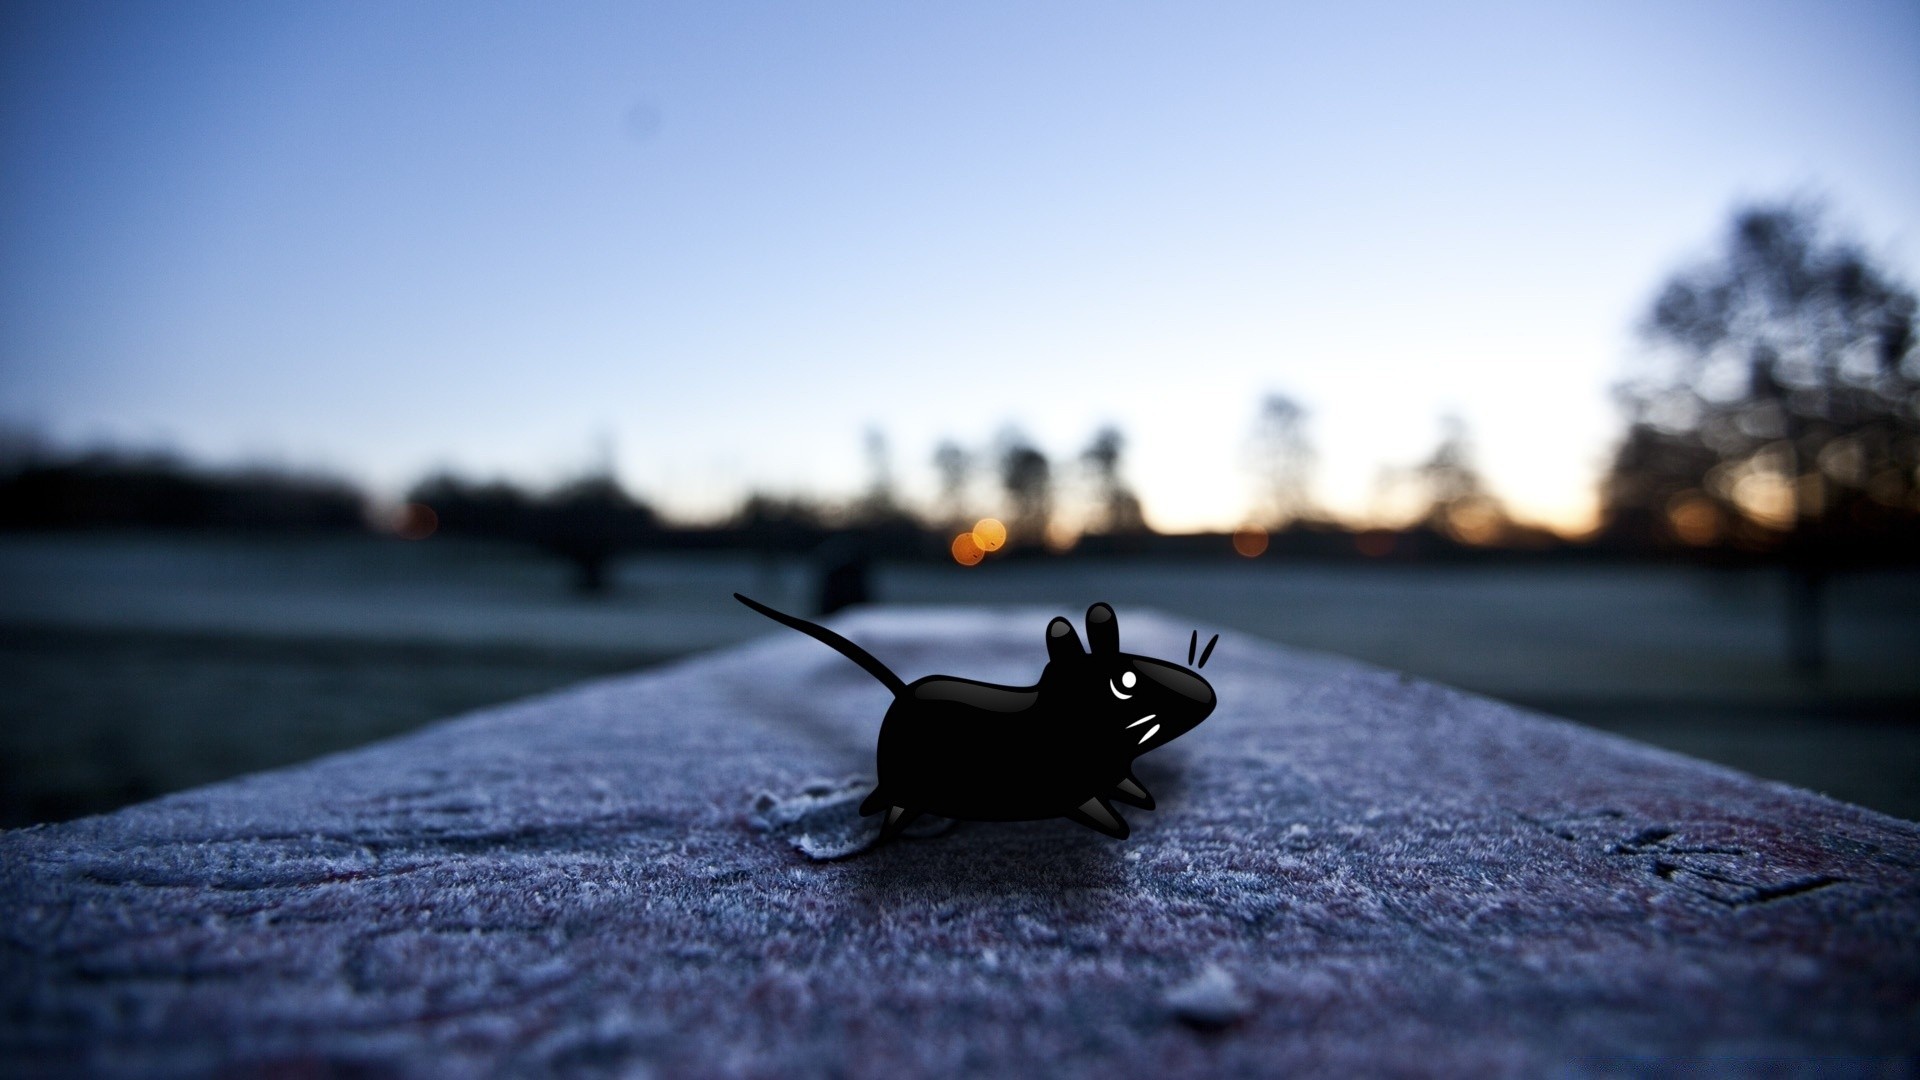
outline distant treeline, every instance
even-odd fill
[[[499,479],[477,480],[441,471],[412,486],[398,508],[382,508],[354,483],[341,477],[261,467],[223,469],[201,466],[172,455],[95,450],[72,454],[38,451],[0,465],[0,530],[127,529],[398,534],[404,537],[455,536],[526,543],[572,557],[603,549],[746,549],[772,553],[808,552],[838,539],[858,538],[866,550],[888,557],[947,556],[951,526],[911,513],[887,496],[840,505],[798,497],[750,493],[733,513],[719,523],[687,524],[666,518],[605,473],[591,473],[542,491]],[[1550,532],[1523,530],[1506,545],[1471,544],[1423,522],[1402,531],[1353,530],[1328,521],[1300,519],[1261,535],[1273,555],[1415,557],[1498,546],[1545,550],[1559,545]],[[1134,513],[1112,531],[1083,534],[1071,547],[1081,553],[1116,554],[1231,552],[1222,535],[1166,535],[1155,533]],[[1008,557],[1044,553],[1044,542],[1008,548]]]
[[[21,439],[0,456],[0,530],[131,529],[380,534],[418,540],[436,536],[511,542],[540,549],[578,566],[583,588],[598,588],[609,560],[623,552],[641,550],[746,550],[768,555],[854,552],[863,558],[950,558],[950,542],[977,519],[965,494],[977,472],[1004,490],[991,512],[1007,519],[1008,543],[993,558],[1025,558],[1058,553],[1233,556],[1237,545],[1224,535],[1161,535],[1146,526],[1135,496],[1121,476],[1122,435],[1112,428],[1102,430],[1079,462],[1054,462],[1016,432],[1003,433],[995,449],[968,453],[949,441],[935,455],[947,483],[938,509],[913,512],[894,493],[882,443],[871,436],[875,478],[867,490],[842,504],[752,491],[720,522],[691,524],[666,518],[602,468],[546,489],[440,471],[412,485],[398,505],[379,503],[349,479],[323,474],[265,467],[215,469],[169,454],[103,450],[61,452]],[[1553,534],[1507,524],[1497,538],[1451,529],[1444,509],[1402,531],[1353,530],[1304,512],[1250,530],[1259,534],[1259,554],[1306,557],[1437,558],[1514,549],[1547,550],[1564,546]],[[1054,530],[1056,499],[1077,463],[1087,471],[1094,509],[1086,531],[1061,545]],[[1457,500],[1477,498],[1478,480],[1469,478]]]
[[[367,526],[365,497],[355,485],[342,479],[267,468],[217,470],[196,466],[171,455],[100,451],[63,455],[41,451],[24,453],[0,469],[0,528],[12,530],[101,528],[226,529],[298,532],[358,531]]]
[[[1163,536],[1152,531],[1126,475],[1126,436],[1115,426],[1102,427],[1078,455],[1052,459],[1014,427],[980,448],[943,440],[932,455],[939,488],[933,507],[914,511],[897,497],[885,437],[867,433],[868,486],[844,504],[753,492],[722,522],[696,525],[669,520],[622,487],[607,466],[546,490],[443,473],[419,481],[396,509],[377,508],[356,485],[337,477],[267,469],[213,470],[164,455],[50,452],[28,440],[0,440],[0,529],[110,528],[381,531],[409,538],[464,536],[528,544],[571,562],[586,590],[601,587],[610,558],[640,549],[737,549],[771,554],[824,553],[823,559],[952,558],[965,563],[1061,553],[1436,560],[1530,553],[1547,557],[1618,556],[1786,562],[1815,579],[1828,568],[1920,560],[1920,361],[1914,292],[1872,264],[1857,244],[1830,235],[1817,208],[1789,202],[1738,210],[1716,254],[1666,280],[1641,325],[1649,362],[1618,390],[1626,425],[1601,486],[1601,517],[1595,534],[1575,542],[1514,520],[1479,469],[1467,423],[1449,416],[1431,453],[1417,463],[1382,473],[1382,490],[1398,498],[1406,526],[1391,530],[1354,528],[1320,511],[1313,498],[1314,451],[1307,407],[1278,392],[1261,401],[1245,446],[1259,501],[1250,521],[1233,536]],[[1004,546],[963,548],[982,506],[1002,523]]]
[[[545,490],[440,472],[412,486],[400,507],[379,505],[349,479],[268,468],[214,469],[166,455],[91,451],[72,455],[32,454],[0,466],[0,528],[8,531],[101,529],[397,535],[409,539],[457,537],[523,544],[569,561],[578,568],[583,588],[598,588],[609,561],[624,552],[647,550],[745,550],[767,555],[803,555],[849,546],[869,557],[948,559],[954,525],[908,512],[889,499],[839,504],[753,492],[724,521],[691,525],[666,518],[605,473],[588,474]],[[1480,507],[1477,481],[1455,479],[1453,497],[1439,499],[1413,523],[1401,529],[1360,528],[1308,515],[1234,534],[1159,534],[1134,515],[1119,529],[1081,534],[1070,546],[1014,545],[995,557],[1026,558],[1051,554],[1295,558],[1328,560],[1457,561],[1499,556],[1670,555],[1746,560],[1769,553],[1763,546],[1680,544],[1646,529],[1621,530],[1572,541],[1492,515],[1469,517],[1463,507]],[[1878,556],[1909,558],[1920,548],[1874,545]]]

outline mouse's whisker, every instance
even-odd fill
[[[1197,644],[1197,629],[1192,632],[1190,639],[1187,664],[1192,667],[1194,661]]]
[[[1129,729],[1140,725],[1154,719],[1158,714],[1149,714],[1127,725]]]
[[[1219,639],[1219,634],[1214,634],[1200,655],[1197,667],[1203,668]]]

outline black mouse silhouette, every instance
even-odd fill
[[[981,821],[1015,821],[1066,817],[1118,839],[1131,832],[1111,803],[1116,801],[1151,810],[1155,802],[1131,771],[1133,760],[1200,725],[1217,703],[1211,685],[1193,669],[1147,657],[1120,652],[1116,615],[1105,602],[1092,605],[1085,616],[1089,653],[1066,618],[1055,617],[1046,629],[1048,661],[1034,686],[1014,687],[934,674],[907,684],[868,652],[826,627],[777,611],[736,592],[734,597],[757,612],[824,642],[866,670],[894,692],[894,700],[884,717],[877,745],[878,786],[859,808],[864,816],[886,811],[881,840],[892,838],[922,814]],[[1219,638],[1214,634],[1194,667],[1203,667]],[[1193,665],[1197,631],[1190,640],[1188,662]]]

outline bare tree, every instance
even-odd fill
[[[1052,470],[1046,455],[1036,447],[1018,429],[1008,428],[1000,437],[999,469],[1001,481],[1013,509],[1013,520],[1008,522],[1010,548],[1037,550],[1045,545],[1053,512]]]
[[[939,511],[951,528],[964,528],[970,523],[971,517],[968,493],[974,467],[973,455],[952,439],[941,440],[934,451],[933,462],[940,478]]]
[[[609,565],[618,556],[655,531],[658,522],[652,510],[629,495],[610,471],[595,470],[559,485],[539,503],[536,518],[536,544],[570,562],[575,570],[575,587],[584,594],[599,595],[610,591]]]
[[[889,444],[883,431],[874,426],[865,432],[864,447],[869,477],[867,488],[855,503],[853,518],[856,523],[869,525],[896,521],[904,515],[897,498],[891,466]]]
[[[1603,488],[1607,533],[1620,542],[1724,543],[1781,553],[1795,573],[1789,645],[1796,665],[1815,670],[1825,662],[1819,615],[1824,575],[1843,560],[1910,550],[1920,530],[1920,350],[1915,344],[1916,295],[1874,265],[1856,243],[1833,235],[1814,204],[1780,203],[1737,210],[1718,254],[1667,279],[1640,327],[1650,352],[1644,369],[1618,389],[1630,425]]]
[[[1306,435],[1307,411],[1300,403],[1283,393],[1269,393],[1263,400],[1250,443],[1251,459],[1261,481],[1261,511],[1269,528],[1278,530],[1313,514],[1310,487],[1316,455]]]
[[[1507,529],[1507,517],[1501,501],[1493,495],[1478,468],[1468,426],[1460,416],[1450,414],[1442,417],[1442,438],[1430,457],[1413,471],[1423,488],[1426,508],[1422,516],[1423,524],[1461,543],[1486,544],[1498,541]]]
[[[1096,512],[1089,531],[1107,534],[1137,534],[1146,530],[1140,502],[1122,474],[1122,462],[1126,444],[1125,436],[1117,426],[1108,425],[1101,428],[1081,456],[1082,463],[1092,475],[1095,491]]]
[[[1720,513],[1733,537],[1751,546],[1811,549],[1913,521],[1920,450],[1920,353],[1915,346],[1915,296],[1871,264],[1855,243],[1831,237],[1816,206],[1783,203],[1738,211],[1718,256],[1673,275],[1661,288],[1640,330],[1651,348],[1647,367],[1618,391],[1631,423],[1606,491],[1609,514],[1665,516],[1671,505],[1699,499]]]

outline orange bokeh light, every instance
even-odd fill
[[[1669,523],[1674,533],[1685,543],[1696,546],[1709,546],[1721,540],[1724,524],[1719,510],[1707,498],[1692,490],[1675,495],[1669,502],[1667,511]]]
[[[989,517],[981,519],[977,522],[970,534],[973,542],[981,552],[991,552],[999,550],[1006,542],[1008,533],[1005,525],[997,519]]]
[[[1245,524],[1234,531],[1231,541],[1236,552],[1245,558],[1255,558],[1267,551],[1269,544],[1269,535],[1266,529],[1254,524]]]
[[[1384,530],[1369,530],[1357,534],[1354,539],[1356,548],[1361,554],[1370,558],[1384,557],[1392,553],[1395,545],[1394,533]]]
[[[964,566],[974,566],[981,562],[985,554],[975,540],[972,532],[964,532],[957,535],[952,542],[950,551],[955,561]]]
[[[409,502],[402,506],[393,519],[394,533],[401,538],[408,540],[422,540],[436,533],[439,524],[436,512],[427,503]]]

